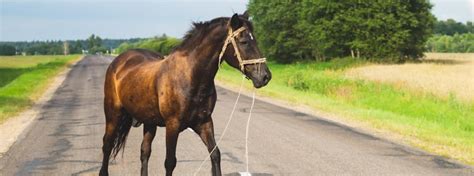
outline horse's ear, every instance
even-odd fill
[[[241,16],[242,17],[248,20],[249,18],[249,14],[247,9]]]
[[[230,26],[231,26],[233,30],[235,30],[243,26],[242,22],[239,18],[239,16],[236,12],[231,18],[230,22]]]

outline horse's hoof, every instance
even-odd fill
[[[101,169],[99,173],[99,176],[108,176],[109,174],[107,173],[109,172]]]

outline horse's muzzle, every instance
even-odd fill
[[[266,86],[270,81],[272,77],[271,73],[268,69],[266,72],[265,70],[265,73],[260,76],[262,77],[257,78],[253,78],[252,81],[255,88],[260,88]]]

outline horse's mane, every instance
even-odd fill
[[[209,21],[201,22],[193,22],[193,27],[188,31],[186,33],[182,41],[174,50],[185,50],[190,49],[195,46],[201,41],[203,40],[207,33],[208,34],[211,30],[212,29],[216,27],[216,26],[225,25],[229,19],[230,18],[224,17],[218,17],[220,18],[216,18]]]

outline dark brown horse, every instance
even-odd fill
[[[100,175],[108,175],[108,167],[110,155],[116,156],[119,151],[124,147],[127,135],[132,125],[144,124],[143,133],[144,137],[141,147],[141,175],[147,175],[148,160],[151,153],[151,146],[157,126],[166,127],[166,157],[165,161],[166,175],[171,175],[176,165],[176,147],[179,133],[187,128],[193,129],[201,138],[210,153],[215,146],[213,123],[211,115],[216,102],[216,91],[214,83],[214,79],[222,59],[252,80],[254,87],[259,88],[264,86],[271,80],[271,74],[259,50],[255,39],[252,33],[252,25],[248,20],[248,16],[245,12],[242,16],[235,14],[230,18],[217,18],[207,22],[195,23],[193,29],[188,32],[183,41],[171,54],[165,57],[157,53],[144,50],[130,50],[118,56],[110,65],[106,74],[104,107],[106,119],[106,126],[103,141],[103,160]],[[210,155],[213,175],[221,175],[220,162],[220,152],[217,147]]]

